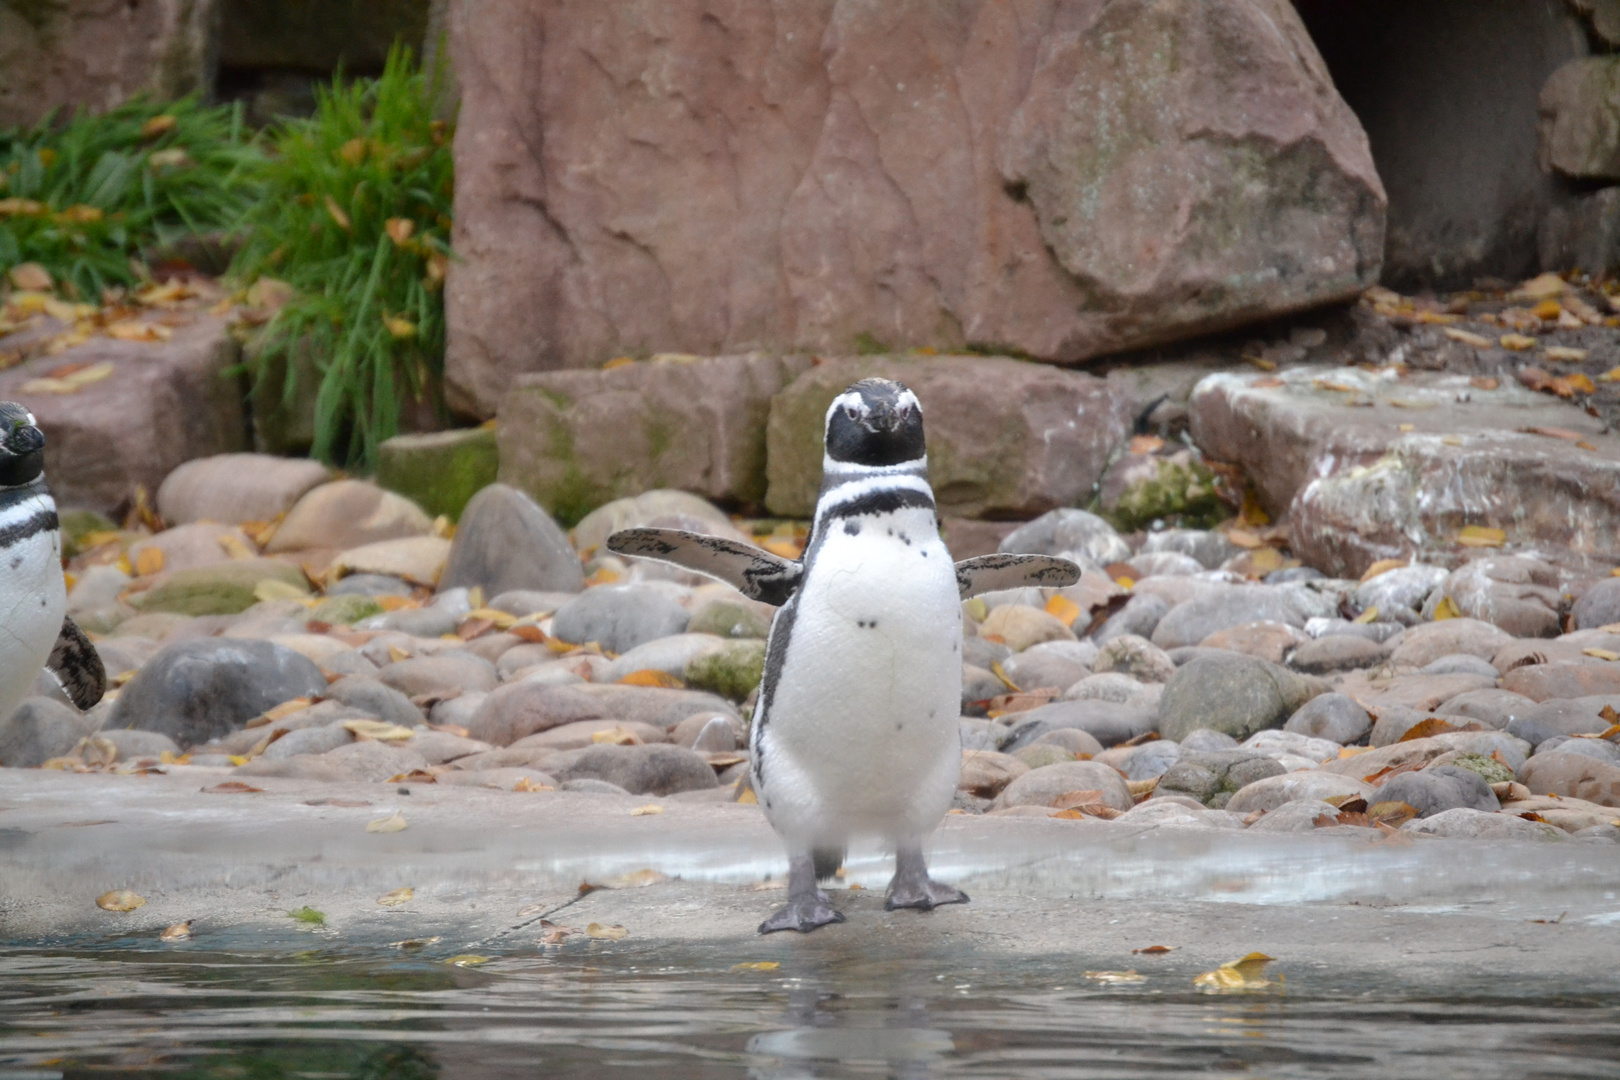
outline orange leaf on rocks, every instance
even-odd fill
[[[1575,373],[1562,378],[1577,392],[1587,394],[1595,393],[1596,387],[1591,378],[1583,373]]]
[[[1510,351],[1525,351],[1535,347],[1536,342],[1534,338],[1520,334],[1514,333],[1500,336],[1499,341],[1501,347]]]
[[[138,575],[145,576],[159,573],[164,568],[165,558],[163,550],[153,547],[148,547],[140,551],[135,560],[134,567]]]
[[[1615,367],[1597,377],[1597,382],[1613,382],[1620,381],[1620,367]]]
[[[134,319],[119,321],[106,326],[103,332],[109,337],[118,340],[141,342],[160,342],[169,340],[173,334],[172,329],[166,326]]]
[[[1132,950],[1133,954],[1154,955],[1160,955],[1172,952],[1174,947],[1160,945],[1156,945]]]
[[[1449,620],[1461,617],[1461,612],[1451,598],[1447,596],[1442,599],[1437,606],[1434,617],[1435,621]]]
[[[368,739],[385,742],[395,742],[408,740],[414,736],[413,729],[384,721],[367,719],[354,719],[341,722],[341,726],[359,739]]]
[[[1436,735],[1456,732],[1463,729],[1439,717],[1429,717],[1415,725],[1404,734],[1398,741],[1402,742],[1429,737]]]
[[[512,634],[527,642],[539,644],[546,643],[548,639],[546,634],[533,624],[521,624],[513,626],[510,630]]]
[[[1047,602],[1044,610],[1058,619],[1066,626],[1072,626],[1077,618],[1082,614],[1082,609],[1071,600],[1055,593]]]
[[[1548,271],[1524,282],[1507,296],[1510,300],[1523,302],[1548,300],[1562,295],[1569,290],[1570,286],[1558,273]]]
[[[1375,823],[1396,828],[1418,816],[1417,809],[1402,801],[1384,801],[1371,804],[1366,812],[1367,818]]]
[[[1498,528],[1470,525],[1460,530],[1456,538],[1458,543],[1467,547],[1500,547],[1506,542],[1506,532]]]
[[[88,386],[114,375],[116,368],[112,363],[106,361],[71,370],[68,374],[57,377],[48,376],[27,380],[20,389],[25,393],[68,395],[76,393]]]
[[[1392,570],[1398,569],[1409,565],[1406,559],[1382,559],[1372,564],[1361,577],[1360,581],[1364,583]]]
[[[96,899],[96,905],[104,910],[116,912],[128,912],[143,906],[146,902],[144,898],[127,889],[118,889],[104,893]]]
[[[684,682],[670,673],[655,669],[641,669],[628,674],[617,681],[624,685],[676,689],[684,689]]]
[[[1488,376],[1475,376],[1470,378],[1470,384],[1473,388],[1485,391],[1493,391],[1499,388],[1499,381],[1496,377]]]

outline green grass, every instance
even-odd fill
[[[345,81],[341,76],[319,94],[315,116],[285,123],[269,134],[269,160],[261,171],[266,192],[245,217],[246,237],[231,273],[244,286],[263,276],[287,282],[296,294],[264,328],[253,360],[254,394],[279,394],[288,404],[296,400],[300,374],[292,352],[301,340],[315,358],[321,384],[316,399],[314,456],[363,469],[373,461],[378,443],[398,432],[402,409],[414,399],[441,409],[444,338],[442,283],[448,261],[453,179],[450,125],[436,118],[438,75],[427,76],[415,67],[408,49],[396,46],[380,79]]]
[[[204,107],[191,98],[166,104],[139,99],[95,116],[80,111],[63,125],[50,118],[33,127],[0,131],[0,272],[22,263],[38,263],[50,273],[60,289],[71,298],[98,301],[107,288],[132,285],[145,276],[142,253],[188,234],[214,232],[232,227],[258,196],[257,172],[263,160],[251,131],[244,127],[239,107]]]
[[[305,906],[287,913],[289,917],[302,923],[313,925],[325,925],[325,914],[311,907]]]

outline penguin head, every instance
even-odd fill
[[[0,402],[0,487],[12,487],[32,482],[43,473],[45,440],[32,413],[24,406],[14,402]]]
[[[922,461],[926,455],[921,405],[914,393],[902,384],[881,378],[868,378],[854,383],[834,400],[826,415],[826,453],[829,461],[868,467],[882,467]]]

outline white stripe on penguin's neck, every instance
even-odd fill
[[[877,466],[836,460],[829,455],[824,454],[823,463],[823,477],[852,477],[886,475],[926,475],[927,464],[926,456],[890,465]]]
[[[932,489],[925,478],[909,474],[900,473],[868,476],[848,480],[826,489],[818,501],[813,520],[813,530],[819,528],[830,509],[844,505],[865,495],[877,492],[903,490],[912,491],[933,498]]]

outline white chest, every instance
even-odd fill
[[[53,527],[14,540],[0,550],[0,715],[9,715],[42,668],[59,633],[66,608],[65,585],[61,568],[59,532]],[[0,513],[0,537],[18,529],[41,514],[54,514],[54,505],[46,494],[21,501]]]

